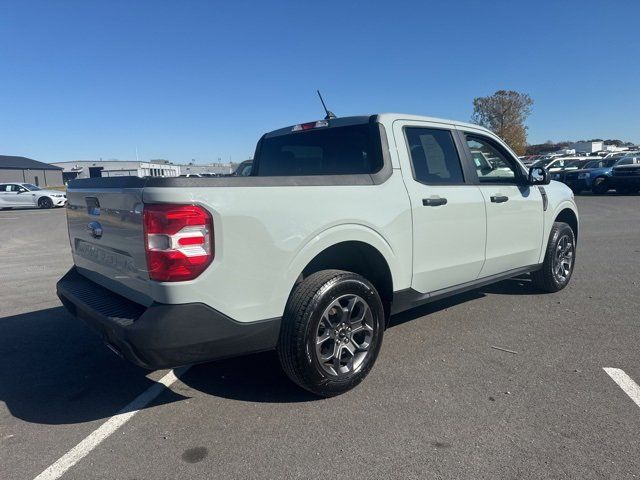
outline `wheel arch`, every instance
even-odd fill
[[[555,217],[554,222],[563,222],[568,224],[572,229],[574,233],[576,241],[578,240],[579,225],[577,213],[571,208],[566,205],[563,209],[561,206],[561,208]]]
[[[377,289],[381,297],[388,319],[394,287],[400,288],[402,274],[399,271],[399,262],[391,247],[382,236],[368,227],[360,225],[341,225],[332,228],[315,237],[302,249],[291,263],[288,276],[289,292],[292,292],[296,284],[313,273],[327,269],[336,269],[354,272],[368,279]]]

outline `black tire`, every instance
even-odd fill
[[[53,208],[53,201],[48,197],[43,197],[39,199],[38,204],[39,208],[44,209],[48,209]]]
[[[382,343],[385,323],[384,309],[379,295],[374,286],[362,276],[341,270],[324,270],[311,275],[295,286],[288,301],[283,318],[277,350],[282,367],[290,379],[298,385],[318,396],[329,397],[343,393],[357,386],[368,374],[376,360]],[[354,318],[362,314],[362,326],[357,333]],[[321,360],[322,348],[335,357]],[[346,333],[345,323],[349,325]],[[366,348],[359,350],[366,343]],[[352,348],[357,353],[351,354]]]
[[[571,278],[575,264],[576,250],[575,234],[568,224],[561,222],[555,222],[551,230],[543,264],[541,269],[530,274],[535,287],[541,290],[552,293],[561,290],[566,287]],[[563,263],[567,256],[559,254],[565,249],[562,246],[565,239],[569,244],[570,259],[571,258],[568,268],[566,268],[566,263]]]
[[[600,195],[606,194],[609,191],[610,187],[606,178],[599,177],[594,180],[592,188],[592,192],[595,194]]]

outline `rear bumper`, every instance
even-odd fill
[[[150,369],[169,368],[187,364],[203,362],[245,354],[274,349],[279,335],[280,318],[253,322],[238,322],[204,304],[198,303],[172,305],[155,303],[148,307],[133,302],[99,285],[83,276],[73,267],[57,284],[57,295],[71,314],[87,323],[96,330],[107,344],[128,360],[139,366]]]

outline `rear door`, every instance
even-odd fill
[[[14,199],[16,192],[12,192],[12,184],[0,184],[0,208],[9,207],[14,206]]]
[[[538,264],[543,238],[543,199],[538,187],[527,185],[526,173],[513,154],[497,139],[480,132],[461,131],[461,139],[464,143],[467,157],[473,167],[476,182],[482,194],[486,206],[487,226],[486,260],[479,276],[484,277],[507,272],[519,268]]]
[[[433,122],[405,121],[396,121],[393,128],[402,174],[411,204],[413,227],[413,265],[412,288],[422,293],[433,292],[474,280],[478,277],[484,261],[486,234],[485,203],[479,187],[467,180],[469,174],[461,161],[461,146],[451,125]]]

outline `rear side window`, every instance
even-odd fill
[[[252,174],[258,176],[287,176],[370,174],[375,173],[382,168],[382,157],[377,124],[361,124],[339,127],[321,127],[316,129],[262,138],[255,160],[255,170]]]
[[[460,160],[451,132],[447,130],[434,129],[415,127],[407,127],[405,131],[413,168],[414,179],[424,184],[459,184],[464,183],[464,179]]]

